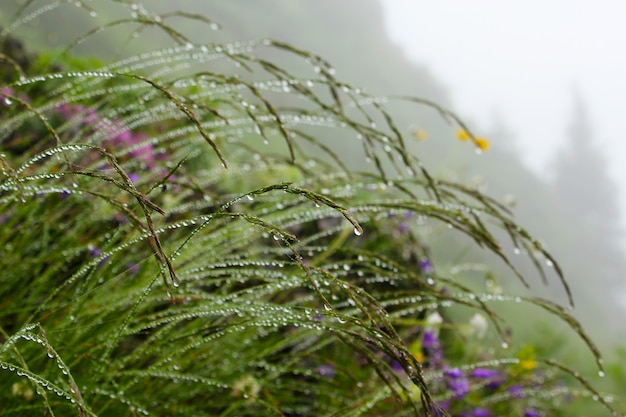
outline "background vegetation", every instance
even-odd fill
[[[32,62],[26,81],[16,81],[19,74],[9,69],[2,120],[4,163],[3,230],[5,278],[3,288],[4,366],[11,376],[4,385],[11,413],[42,409],[31,397],[40,390],[48,413],[76,409],[80,415],[147,411],[173,413],[320,415],[382,415],[414,411],[407,403],[425,401],[405,378],[422,387],[426,382],[437,399],[456,413],[479,410],[491,400],[500,414],[520,415],[541,405],[555,412],[561,405],[537,393],[585,395],[552,367],[537,366],[541,359],[564,355],[569,367],[582,368],[594,362],[587,349],[563,354],[557,340],[539,344],[546,331],[564,335],[560,343],[580,342],[580,336],[538,313],[532,320],[516,301],[527,294],[507,264],[509,258],[528,280],[536,276],[534,260],[550,271],[555,262],[541,251],[544,245],[513,225],[508,209],[476,193],[486,188],[500,200],[514,189],[520,202],[515,213],[530,229],[548,237],[555,253],[593,242],[578,259],[565,267],[573,286],[591,276],[602,277],[598,295],[616,287],[623,266],[615,252],[611,190],[594,198],[606,200],[607,214],[581,221],[575,192],[555,198],[551,183],[534,177],[516,160],[514,150],[495,146],[479,158],[454,138],[460,122],[430,106],[401,106],[365,93],[415,94],[443,105],[449,104],[442,89],[427,71],[408,66],[398,49],[385,42],[376,4],[363,1],[357,20],[350,5],[273,2],[244,4],[216,4],[206,13],[228,29],[222,34],[210,23],[179,16],[166,21],[177,29],[182,22],[192,43],[172,32],[165,36],[156,19],[133,42],[138,20],[154,15],[131,5],[106,1],[94,9],[65,4],[36,18],[38,31],[30,38],[22,26],[13,29],[37,49],[65,46],[94,26],[121,17],[132,20],[95,34],[68,54],[47,53]],[[460,348],[471,339],[471,311],[468,305],[488,318],[498,311],[516,331],[501,327],[486,335],[491,349]],[[458,395],[456,366],[463,366],[463,378],[483,365],[513,379],[488,392],[479,376],[467,381],[472,396]],[[100,67],[95,60],[74,59],[73,53],[101,51],[101,61],[154,49],[146,39],[172,48],[172,35],[182,46]],[[595,331],[598,294],[575,292],[579,316],[609,347],[608,336]],[[224,43],[226,38],[255,39],[267,35],[310,49],[332,44],[336,49],[322,52],[335,66],[313,55],[277,42]],[[577,181],[571,167],[586,154],[564,153],[557,182]],[[558,284],[538,292],[567,304],[567,294]],[[505,410],[502,404],[519,395],[513,388],[519,384],[527,399]],[[502,247],[493,243],[509,233],[514,239]],[[582,150],[590,135],[572,136]],[[478,212],[503,229],[486,227]],[[624,372],[614,366],[611,377],[619,382]],[[413,358],[424,362],[426,374],[419,373]],[[46,390],[60,395],[60,402],[47,398]],[[501,285],[515,296],[498,295]],[[567,311],[544,303],[563,317]],[[501,351],[502,340],[516,349]],[[558,274],[549,271],[549,281],[558,282]],[[514,254],[526,246],[529,257]],[[601,172],[588,163],[590,176]],[[381,104],[395,116],[392,124]],[[435,183],[423,168],[436,172]]]

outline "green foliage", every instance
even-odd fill
[[[4,414],[97,415],[345,416],[438,415],[443,404],[454,414],[488,407],[502,415],[516,415],[540,406],[556,414],[554,400],[564,395],[593,395],[612,413],[612,404],[575,371],[529,347],[513,348],[491,301],[518,302],[523,298],[475,292],[438,268],[428,243],[428,228],[443,224],[497,257],[523,281],[496,236],[502,234],[525,251],[540,271],[547,260],[568,289],[556,263],[537,241],[514,222],[510,211],[484,194],[460,184],[433,178],[412,153],[385,106],[387,101],[335,78],[332,66],[320,57],[279,41],[268,40],[225,43],[198,43],[164,22],[167,18],[128,4],[132,22],[164,31],[175,45],[107,64],[67,57],[41,59],[31,73],[17,71],[0,92],[3,101],[1,117],[0,235],[2,282],[0,293],[0,395]],[[545,300],[526,298],[528,302],[559,316],[585,341],[601,367],[598,351],[566,309]],[[346,151],[369,162],[370,169],[362,172],[347,168]],[[453,307],[480,314],[468,324],[450,319]],[[489,368],[505,379],[492,387],[473,371]],[[435,109],[456,126],[466,128],[453,114],[425,100],[411,100]],[[209,19],[181,13],[177,15],[215,27]],[[278,66],[269,56],[285,56],[291,64]],[[117,21],[104,23],[101,29],[116,28]]]

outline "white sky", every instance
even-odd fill
[[[605,155],[610,158],[610,173],[620,184],[622,212],[626,213],[626,72],[626,0],[381,0],[389,33],[393,39],[403,47],[411,60],[427,66],[450,91],[456,111],[473,123],[477,133],[494,125],[495,115],[516,134],[517,145],[529,166],[543,173],[554,153],[565,143],[565,130],[570,121],[574,88],[578,89],[588,108],[594,133],[594,141],[605,149]]]

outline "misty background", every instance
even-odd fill
[[[406,0],[326,0],[306,1],[278,0],[180,1],[152,0],[145,4],[155,10],[182,9],[210,16],[222,25],[222,31],[197,31],[192,38],[199,42],[276,38],[320,54],[335,65],[337,78],[377,95],[387,95],[398,126],[410,138],[408,145],[434,175],[474,186],[513,208],[517,220],[555,255],[569,281],[576,304],[574,314],[601,346],[621,346],[626,332],[623,317],[626,310],[626,261],[623,256],[626,197],[626,166],[621,159],[626,150],[621,127],[622,110],[626,87],[622,46],[626,37],[626,28],[618,26],[626,6],[614,1],[514,1],[498,3],[494,0],[421,2]],[[112,3],[111,16],[92,16],[83,8],[57,15],[55,26],[44,26],[35,16],[16,30],[33,50],[64,46],[97,24],[120,13],[121,4]],[[493,270],[492,277],[513,293],[526,291],[515,284],[511,271],[467,242],[454,240],[443,231],[440,238],[431,239],[437,264],[482,258]],[[111,58],[146,49],[145,40],[152,39],[151,49],[168,46],[165,36],[133,36],[133,27],[118,27],[115,39],[98,35],[74,48],[74,52]],[[410,95],[432,100],[456,112],[476,135],[488,138],[492,148],[478,156],[470,144],[456,140],[455,126],[445,122],[433,109],[397,103],[394,95]],[[552,272],[547,286],[512,246],[507,249],[531,283],[533,294],[565,303],[566,297]],[[11,27],[11,17],[21,1],[1,0],[0,23]],[[532,329],[541,318],[519,316]],[[484,275],[469,274],[467,278],[483,286]],[[412,133],[424,130],[428,136],[422,141]],[[539,328],[536,337],[545,337],[544,329]],[[354,165],[365,164],[355,156]],[[184,29],[194,33],[193,24]]]

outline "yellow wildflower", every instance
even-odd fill
[[[456,132],[456,134],[457,138],[461,141],[468,141],[471,137],[469,133],[464,129],[458,129]]]
[[[536,361],[533,359],[522,359],[524,360],[520,360],[519,365],[520,368],[525,371],[529,371],[535,368],[536,366]]]
[[[478,137],[474,140],[476,140],[476,144],[480,150],[485,151],[489,149],[490,145],[489,141],[487,139],[479,137]]]
[[[416,126],[412,126],[410,132],[412,136],[421,141],[426,140],[428,136],[428,134],[425,130],[420,128]]]

